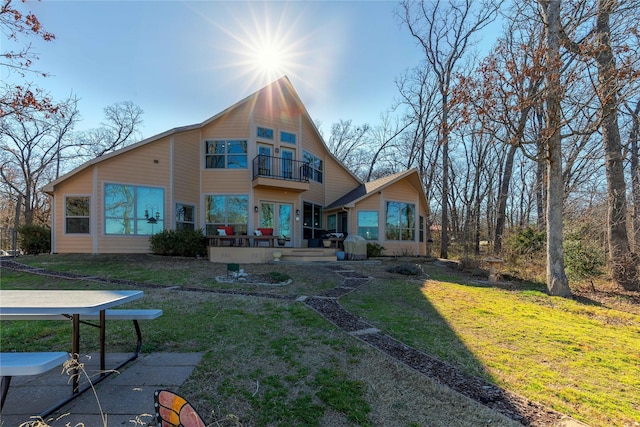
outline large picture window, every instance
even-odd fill
[[[210,140],[205,142],[205,168],[223,168],[232,169],[247,168],[247,140]]]
[[[414,241],[415,239],[415,223],[416,219],[415,212],[415,204],[400,202],[386,202],[386,227],[385,232],[387,240]]]
[[[186,204],[176,203],[175,219],[176,223],[176,230],[195,230],[195,206]]]
[[[112,235],[150,235],[164,229],[164,189],[158,188],[117,184],[106,184],[104,195],[105,234]]]
[[[309,179],[313,180],[319,183],[323,183],[323,161],[319,158],[309,152],[303,151],[303,161],[308,163],[309,171]]]
[[[218,226],[229,226],[233,228],[234,233],[247,234],[248,224],[248,195],[210,195],[206,197],[206,210],[205,214],[206,232],[207,235],[216,235]]]
[[[378,233],[379,215],[377,211],[358,211],[357,218],[358,221],[357,226],[357,231],[358,235],[368,240],[378,240]]]
[[[90,234],[90,197],[80,197],[74,196],[72,197],[66,197],[65,202],[65,232],[68,234]]]

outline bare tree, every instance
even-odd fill
[[[565,272],[563,254],[563,206],[562,153],[561,137],[562,119],[561,103],[563,95],[560,73],[562,66],[560,51],[560,16],[561,4],[560,0],[538,0],[542,11],[545,25],[545,49],[547,70],[545,78],[546,82],[546,126],[543,134],[546,145],[547,177],[547,209],[546,213],[547,255],[547,287],[550,294],[555,296],[570,297],[571,293]]]
[[[5,80],[0,87],[0,118],[9,115],[15,115],[22,116],[27,115],[32,111],[41,111],[53,114],[60,108],[54,103],[46,92],[30,83],[26,82],[16,85],[8,84]],[[54,34],[45,31],[36,16],[30,12],[24,13],[21,6],[14,6],[13,0],[1,0],[0,5],[0,31],[6,40],[14,42],[19,42],[21,38],[37,38],[48,42],[55,39]],[[36,71],[31,67],[38,58],[30,43],[25,43],[15,49],[0,51],[0,67],[6,71],[7,75],[14,74],[23,77],[30,73],[46,76],[46,73]]]
[[[608,204],[608,231],[609,255],[613,280],[616,284],[628,290],[640,290],[637,262],[639,256],[632,252],[627,231],[626,186],[624,175],[621,138],[618,120],[619,95],[622,91],[626,82],[639,76],[634,63],[637,59],[624,58],[623,64],[618,66],[612,40],[615,36],[612,31],[611,22],[612,15],[624,13],[626,18],[636,13],[640,2],[633,0],[625,1],[597,0],[595,9],[589,4],[578,2],[574,7],[570,22],[576,22],[582,26],[574,24],[560,33],[563,46],[588,60],[594,60],[597,70],[597,80],[594,84],[600,105],[600,124],[605,157],[605,168],[607,180]],[[625,20],[624,30],[631,34],[637,33],[637,20],[633,23]],[[622,55],[627,49],[621,49],[625,43],[618,39],[618,55]],[[575,21],[575,10],[584,11],[582,20]],[[592,13],[595,13],[595,22],[590,25]]]
[[[39,188],[46,182],[55,178],[60,164],[65,158],[65,152],[75,145],[69,137],[74,125],[79,117],[75,98],[71,98],[60,105],[56,113],[41,111],[32,112],[29,116],[10,115],[0,119],[0,185],[4,188],[3,192],[16,200],[16,212],[24,211],[24,223],[32,224],[37,217],[42,221],[46,216],[46,199],[42,197]]]
[[[442,202],[441,219],[442,233],[440,257],[448,258],[448,236],[447,231],[449,223],[448,213],[449,185],[449,138],[451,130],[450,114],[453,107],[450,96],[456,73],[462,64],[465,55],[473,44],[475,35],[493,21],[497,16],[500,2],[488,0],[479,1],[465,0],[452,0],[445,2],[438,0],[415,2],[406,0],[401,3],[400,17],[412,35],[423,49],[427,66],[436,76],[440,98],[440,109],[438,142],[441,147],[442,173]]]
[[[143,121],[142,119],[143,111],[141,108],[130,101],[123,101],[104,108],[105,120],[99,128],[93,129],[78,135],[77,139],[77,143],[82,159],[85,160],[101,156],[136,141],[141,137],[139,128]]]

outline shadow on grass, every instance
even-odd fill
[[[422,292],[421,285],[414,281],[398,280],[392,293],[388,291],[389,281],[379,281],[378,287],[374,282],[364,290],[350,294],[345,298],[345,303],[353,312],[376,313],[366,321],[347,311],[336,300],[310,299],[307,303],[343,329],[394,359],[468,397],[525,425],[553,425],[565,417],[548,408],[505,390],[490,382],[491,375],[485,370],[483,364],[470,350]],[[493,286],[481,283],[472,283],[454,271],[443,280],[470,286],[486,287]],[[465,368],[444,362],[453,350],[457,362],[464,364]],[[384,326],[393,337],[378,331],[368,320]],[[529,289],[539,291],[539,286],[533,285]],[[428,353],[415,347],[428,348]]]

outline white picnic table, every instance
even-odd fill
[[[100,338],[100,366],[101,372],[105,373],[105,339],[106,321],[105,310],[142,298],[144,292],[135,290],[0,290],[0,320],[40,320],[53,315],[60,315],[62,320],[66,317],[72,320],[72,345],[71,356],[77,359],[80,353],[80,319],[82,315],[91,315],[99,312],[98,323]],[[72,398],[81,393],[78,384],[78,375],[72,375]],[[54,410],[71,399],[66,399],[51,410]]]

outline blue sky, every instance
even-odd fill
[[[397,95],[395,80],[404,70],[419,64],[421,52],[394,14],[398,2],[376,1],[259,2],[181,1],[64,1],[44,0],[38,3],[27,2],[26,7],[33,11],[46,29],[56,35],[56,40],[50,43],[34,42],[39,58],[33,68],[51,73],[50,77],[36,81],[58,100],[75,93],[81,100],[79,106],[83,119],[76,130],[97,127],[102,119],[104,107],[120,101],[132,101],[144,110],[142,134],[148,137],[175,127],[198,123],[214,115],[284,74],[289,77],[313,119],[321,121],[326,136],[330,125],[340,119],[351,119],[357,124],[365,123],[377,124],[381,113],[389,109]],[[282,65],[271,70],[270,76],[256,64],[256,59],[270,45],[276,49],[267,56],[280,57]]]

